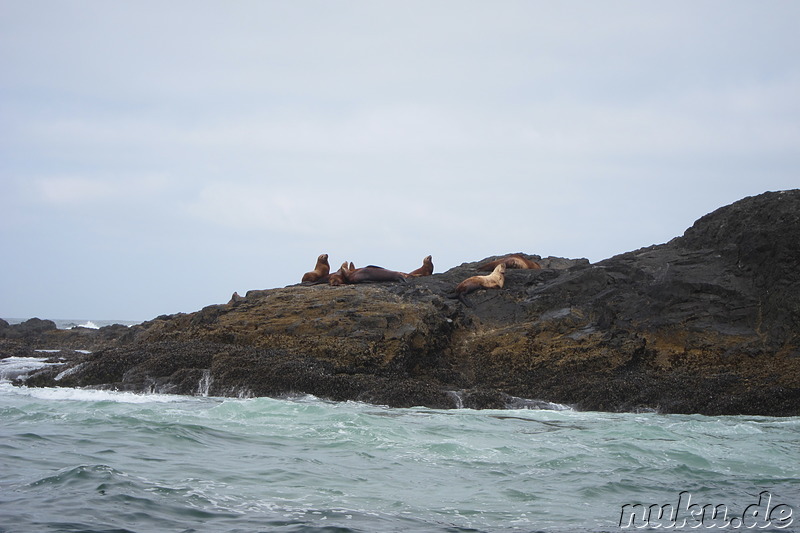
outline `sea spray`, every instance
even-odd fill
[[[201,378],[199,381],[196,393],[198,396],[208,397],[211,386],[213,382],[213,378],[210,369],[204,369]]]
[[[58,366],[64,364],[59,362],[51,362],[46,358],[16,357],[8,357],[0,360],[0,382],[7,381],[12,381],[16,379],[23,379],[33,371],[48,366]],[[37,352],[49,352],[51,351],[37,350]]]

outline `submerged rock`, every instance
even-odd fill
[[[95,386],[194,394],[249,396],[307,393],[336,400],[354,400],[398,406],[497,408],[522,406],[521,397],[595,410],[656,410],[682,413],[800,415],[800,191],[794,190],[747,198],[702,217],[679,238],[591,264],[585,259],[526,257],[541,264],[542,270],[507,270],[504,289],[471,293],[472,308],[448,297],[457,283],[477,273],[477,266],[500,256],[460,265],[446,272],[399,283],[381,283],[333,287],[321,285],[250,291],[243,297],[236,294],[228,304],[209,306],[195,313],[164,316],[124,331],[107,332],[95,351],[68,362],[75,371],[45,369],[28,379],[27,384],[49,385],[74,386]],[[0,325],[0,337],[7,336],[8,326]],[[63,332],[49,332],[47,343]]]

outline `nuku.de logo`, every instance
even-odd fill
[[[773,505],[771,492],[765,491],[760,492],[758,502],[750,505],[738,516],[731,513],[725,504],[707,504],[702,506],[697,503],[691,503],[691,495],[687,490],[679,493],[677,505],[669,503],[661,505],[627,504],[622,506],[619,528],[626,529],[661,528],[702,528],[760,529],[769,527],[779,529],[788,527],[794,522],[792,506],[782,503]]]

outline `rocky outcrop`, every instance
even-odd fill
[[[540,263],[542,270],[507,270],[504,289],[471,293],[472,308],[450,297],[457,282],[476,274],[478,265],[497,256],[403,283],[381,283],[333,287],[322,285],[256,290],[190,314],[164,316],[123,331],[107,332],[92,354],[76,356],[63,367],[45,369],[28,379],[28,385],[93,386],[190,394],[249,395],[313,394],[335,400],[355,400],[397,406],[423,405],[440,408],[460,406],[481,408],[519,405],[520,398],[532,398],[597,410],[655,409],[665,412],[720,414],[800,415],[800,191],[792,190],[743,199],[699,219],[681,238],[591,264],[586,260],[525,256]],[[9,327],[0,327],[0,341],[22,343],[8,336]],[[42,332],[52,344],[61,332]]]
[[[97,329],[78,326],[65,330],[58,330],[54,321],[35,318],[16,324],[11,324],[0,318],[0,358],[12,356],[23,357],[41,357],[43,351],[48,352],[64,351],[64,355],[71,357],[71,352],[75,351],[98,350],[106,347],[115,346],[120,342],[130,338],[131,332],[127,326],[116,324]]]

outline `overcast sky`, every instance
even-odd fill
[[[0,317],[20,317],[142,320],[227,302],[232,293],[296,284],[321,253],[328,253],[334,270],[344,260],[410,271],[431,253],[437,272],[492,255],[515,252],[597,260],[678,237],[700,216],[749,195],[800,187],[800,2],[794,1],[371,1],[0,1]]]

